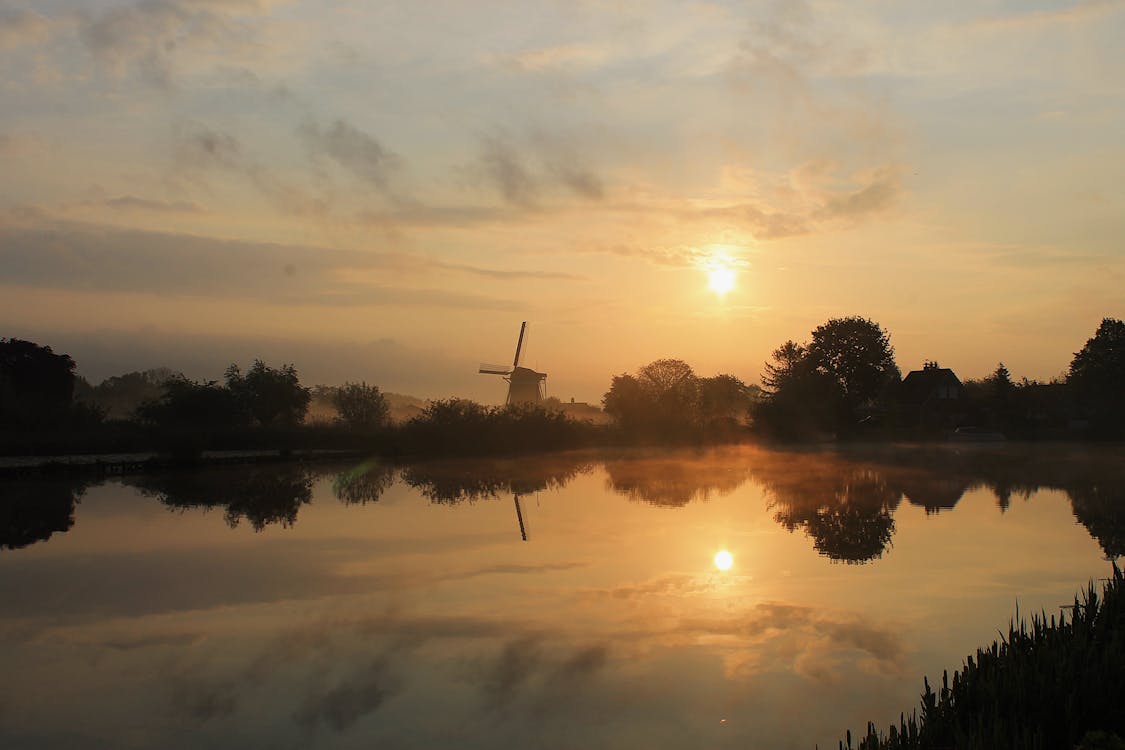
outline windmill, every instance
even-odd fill
[[[506,403],[510,405],[515,404],[537,404],[543,400],[543,384],[547,375],[519,365],[527,328],[526,320],[521,326],[512,366],[481,364],[479,370],[479,374],[492,374],[501,375],[509,385]]]

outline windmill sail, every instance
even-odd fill
[[[538,404],[544,399],[543,383],[548,375],[520,365],[520,361],[526,347],[528,324],[524,321],[521,326],[512,366],[482,363],[477,371],[481,374],[501,375],[509,385],[506,404]]]

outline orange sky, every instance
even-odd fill
[[[91,380],[132,369],[170,364],[194,377],[216,378],[231,360],[294,361],[306,382],[366,381],[425,396],[462,394],[499,402],[504,386],[476,373],[476,363],[509,358],[521,320],[533,323],[526,363],[548,372],[548,393],[597,401],[611,376],[664,356],[684,357],[704,375],[726,370],[754,383],[771,349],[834,316],[864,314],[888,328],[904,372],[934,358],[966,377],[982,377],[1002,359],[1016,377],[1048,378],[1061,373],[1104,316],[1122,317],[1125,154],[1124,3],[1004,3],[901,6],[867,3],[342,2],[164,0],[141,2],[12,1],[0,7],[0,335],[30,338],[72,354]],[[716,261],[735,271],[735,287],[723,296],[707,288]]]

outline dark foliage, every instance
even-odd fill
[[[209,508],[223,508],[226,521],[233,529],[245,518],[257,532],[272,524],[288,527],[294,524],[301,506],[310,502],[312,497],[312,476],[306,468],[298,465],[273,465],[259,468],[228,467],[200,472],[193,471],[137,477],[130,481],[144,494],[157,497],[164,504],[174,509]]]
[[[960,750],[986,750],[1114,747],[1125,733],[1125,579],[1116,563],[1100,597],[1092,582],[1081,598],[1075,598],[1069,618],[1063,613],[1048,620],[1045,613],[1033,617],[1030,627],[1025,621],[1011,623],[1005,638],[967,658],[961,670],[944,676],[936,693],[925,679],[920,711],[903,717],[884,734],[869,723],[866,736],[858,743],[859,750],[890,750],[956,748]],[[839,747],[852,749],[850,731]]]
[[[400,453],[408,455],[483,455],[501,453],[523,453],[573,448],[592,441],[598,431],[592,425],[570,419],[566,415],[530,405],[511,405],[491,408],[466,399],[451,399],[432,402],[420,414],[400,426],[393,438]]]
[[[254,364],[244,375],[235,364],[230,365],[225,374],[226,385],[237,401],[241,409],[262,426],[281,425],[292,426],[303,422],[311,397],[311,390],[301,385],[295,367],[287,363],[278,368],[271,368],[261,360],[255,360]]]
[[[332,392],[332,401],[342,421],[351,427],[364,428],[380,427],[388,423],[389,407],[386,399],[378,387],[360,383],[347,383]]]
[[[133,416],[136,409],[147,401],[158,400],[163,393],[165,383],[174,378],[182,376],[166,368],[157,368],[143,371],[131,372],[105,379],[96,386],[91,386],[79,377],[80,390],[76,388],[75,399],[97,409],[110,419],[124,420]]]
[[[525,458],[506,458],[474,459],[471,463],[445,460],[414,463],[402,468],[402,479],[410,486],[420,490],[424,497],[437,504],[455,504],[499,497],[503,495],[523,495],[564,486],[576,476],[590,467],[589,458],[577,453],[553,453],[548,455]]]
[[[340,501],[350,505],[357,504],[376,503],[393,481],[395,474],[394,468],[373,460],[369,460],[337,475],[333,483],[333,493]]]
[[[829,320],[812,331],[810,343],[806,345],[788,341],[772,353],[772,362],[765,364],[762,381],[768,395],[754,410],[754,420],[759,432],[779,438],[796,439],[825,434],[847,434],[855,431],[863,415],[862,410],[874,406],[900,379],[888,333],[875,322],[857,316]]]
[[[53,478],[48,480],[26,481],[8,481],[4,483],[0,492],[0,549],[16,549],[49,539],[53,534],[67,532],[73,526],[75,508],[85,490],[85,482],[63,478]]]
[[[1097,434],[1104,436],[1125,436],[1125,321],[1105,317],[1099,326],[1095,334],[1074,357],[1070,365],[1067,382],[1074,389],[1075,394]]]
[[[614,377],[602,401],[606,413],[613,418],[624,433],[634,439],[668,442],[686,442],[734,436],[740,431],[756,392],[733,375],[723,374],[707,378],[699,378],[685,361],[674,359],[660,359],[641,367],[635,375],[623,374]]]
[[[240,399],[229,389],[213,381],[199,382],[176,376],[164,383],[162,395],[159,399],[143,403],[136,411],[140,420],[149,425],[167,430],[217,430],[234,428],[246,425],[249,421],[249,415]]]
[[[75,383],[75,362],[67,355],[55,354],[50,347],[19,339],[0,339],[0,422],[18,426],[33,427],[65,423],[71,407]]]

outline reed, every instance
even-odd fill
[[[1007,636],[967,658],[961,670],[943,674],[941,686],[935,691],[926,678],[919,708],[882,733],[871,722],[855,750],[954,749],[960,750],[1049,749],[1107,750],[1125,747],[1125,650],[1125,580],[1116,564],[1100,595],[1092,582],[1070,608],[1069,618],[1064,613],[1048,618],[1045,612],[1032,617],[1030,627],[1023,619],[1010,621]],[[840,750],[853,750],[851,731],[839,744]]]

